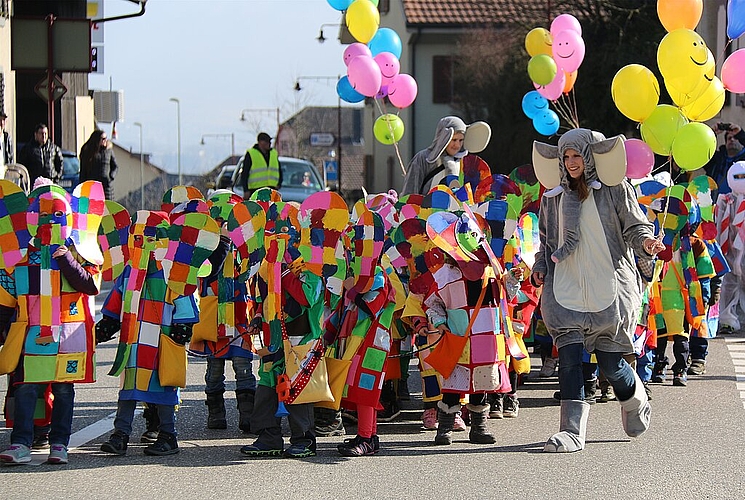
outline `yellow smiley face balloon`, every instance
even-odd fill
[[[666,84],[675,88],[677,92],[688,93],[693,91],[699,86],[704,75],[713,76],[712,70],[715,63],[712,55],[701,36],[692,30],[680,29],[668,33],[662,40],[658,48],[657,57],[658,66]]]

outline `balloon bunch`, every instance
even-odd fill
[[[411,105],[417,96],[418,88],[416,81],[410,74],[400,73],[400,58],[402,51],[401,39],[394,29],[386,28],[379,28],[380,16],[377,8],[378,0],[327,0],[335,10],[346,11],[346,24],[350,33],[357,41],[346,48],[343,54],[343,59],[348,73],[338,81],[337,90],[339,97],[346,102],[353,103],[361,102],[367,97],[376,99],[381,115],[376,119],[373,129],[374,135],[379,142],[388,145],[396,145],[401,139],[404,132],[404,123],[397,114],[385,112],[381,105],[385,98],[396,108],[403,109]]]
[[[722,72],[726,85],[715,74],[715,58],[700,35],[694,31],[700,20],[703,10],[703,0],[657,0],[657,11],[662,24],[668,32],[659,43],[657,54],[658,67],[673,104],[659,104],[660,86],[655,74],[643,65],[631,64],[623,67],[615,75],[611,85],[612,98],[619,111],[629,119],[639,122],[642,139],[652,153],[671,157],[682,170],[689,171],[703,167],[712,157],[716,149],[716,136],[710,127],[701,122],[711,119],[721,111],[725,98],[725,89],[745,91],[745,73],[742,68],[745,54],[732,53],[726,73]],[[730,9],[736,4],[740,4],[740,36],[745,29],[745,1],[730,1]],[[649,173],[645,165],[629,165],[630,172],[638,179]],[[650,152],[644,151],[645,159]],[[638,149],[644,147],[636,143]]]
[[[528,63],[527,70],[536,90],[527,93],[523,99],[523,112],[532,119],[535,130],[543,135],[549,136],[558,132],[560,124],[559,114],[574,127],[579,127],[576,105],[567,99],[576,82],[578,69],[585,57],[585,45],[582,35],[582,29],[578,20],[570,14],[562,14],[553,19],[549,30],[540,27],[532,29],[525,37],[525,47],[531,58]],[[549,100],[553,103],[557,113],[549,108]]]

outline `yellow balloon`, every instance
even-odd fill
[[[682,108],[683,113],[689,120],[702,122],[710,119],[717,115],[721,110],[724,104],[725,98],[725,89],[720,79],[715,76],[705,91],[694,101],[690,104]]]
[[[380,15],[376,6],[369,0],[354,0],[347,9],[346,14],[346,24],[353,37],[358,41],[366,44],[371,40],[377,31],[380,23]]]
[[[712,69],[715,63],[713,56],[707,47],[702,37],[694,31],[687,29],[678,29],[667,34],[660,43],[657,53],[657,61],[659,69],[666,83],[672,86],[682,93],[691,93],[700,83],[701,78],[705,74],[713,76]]]
[[[620,69],[613,79],[611,86],[611,92],[613,100],[619,110],[623,115],[636,122],[643,122],[652,114],[659,102],[660,90],[659,84],[654,74],[645,66],[637,64],[630,64]]]
[[[683,28],[693,30],[698,24],[701,18],[703,10],[703,0],[658,0],[657,5],[658,16],[662,24],[668,32]]]
[[[541,54],[552,55],[552,38],[550,32],[544,28],[534,28],[526,34],[525,42],[525,46],[528,53],[531,57]]]
[[[664,104],[657,106],[650,116],[641,124],[640,129],[643,140],[649,145],[653,152],[660,155],[667,156],[671,154],[673,143],[679,130],[689,122],[676,107]]]

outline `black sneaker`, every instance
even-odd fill
[[[600,403],[606,403],[616,399],[612,386],[608,385],[601,388],[601,393],[597,400]]]
[[[494,419],[502,419],[504,415],[503,410],[503,401],[504,395],[499,393],[490,394],[488,400],[490,405],[489,414],[489,418]]]
[[[381,422],[389,422],[393,421],[396,417],[400,415],[400,406],[397,401],[390,401],[392,402],[382,403],[384,409],[377,411],[377,420]]]
[[[399,379],[397,386],[397,396],[400,401],[410,401],[411,397],[410,398],[410,393],[408,387],[408,379]]]
[[[151,456],[164,456],[177,454],[179,451],[177,440],[175,435],[169,434],[164,432],[160,432],[155,443],[152,444],[144,449],[144,454]]]
[[[250,457],[256,458],[273,457],[281,457],[283,453],[283,449],[281,448],[277,449],[271,448],[267,446],[257,440],[253,444],[244,446],[240,450],[240,452]]]
[[[146,431],[141,435],[140,442],[143,443],[154,443],[157,441],[158,435],[158,431]]]
[[[129,436],[119,431],[115,431],[108,440],[101,445],[100,450],[104,452],[122,456],[126,454],[128,441]]]
[[[687,377],[685,373],[681,372],[679,373],[674,374],[673,381],[673,386],[687,387]]]
[[[314,430],[316,436],[326,437],[331,436],[341,436],[345,435],[345,431],[342,419],[338,419],[328,423],[319,423],[315,425]]]
[[[355,438],[347,439],[341,444],[336,447],[338,451],[341,455],[346,457],[369,456],[376,454],[379,450],[379,440],[376,447],[376,436],[369,438],[363,438],[357,435]]]
[[[34,437],[31,448],[35,450],[49,449],[50,445],[49,441],[48,434],[41,435],[35,436]]]
[[[308,446],[298,444],[294,444],[289,447],[282,453],[285,458],[305,458],[312,457],[316,456],[316,447],[314,442],[312,445]]]
[[[512,394],[508,394],[504,396],[503,415],[506,418],[517,418],[519,411],[519,401],[516,395]]]
[[[688,367],[687,372],[688,375],[702,375],[706,373],[705,360],[700,360],[696,359],[691,361],[691,365]]]

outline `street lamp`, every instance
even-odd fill
[[[139,137],[140,161],[140,167],[141,187],[140,191],[141,199],[141,210],[144,210],[144,169],[143,146],[143,132],[142,123],[136,122],[133,124],[139,128]]]
[[[277,133],[274,136],[278,135],[280,126],[280,108],[278,107],[276,108],[245,108],[241,110],[240,121],[247,122],[246,114],[254,112],[259,113],[269,113],[276,114]],[[275,142],[275,149],[276,147],[276,140]]]
[[[169,101],[176,103],[177,107],[177,155],[178,173],[179,185],[183,185],[182,173],[181,166],[181,131],[180,108],[180,103],[179,99],[175,98],[170,98]]]
[[[341,24],[337,23],[325,23],[321,25],[319,33],[319,36],[316,38],[319,43],[324,43],[326,39],[323,32],[324,27],[331,26],[341,26]]]
[[[205,145],[204,137],[230,137],[231,139],[231,158],[236,155],[235,154],[235,144],[234,133],[229,133],[231,134],[203,134],[201,138],[200,144]]]
[[[337,181],[338,191],[342,194],[342,144],[341,105],[341,97],[337,96],[337,134],[336,141]],[[299,76],[296,81],[294,89],[297,93],[303,89],[300,84],[300,80],[333,81],[338,81],[340,78],[340,74],[335,77],[331,76]],[[324,171],[324,173],[324,179],[326,176]]]

